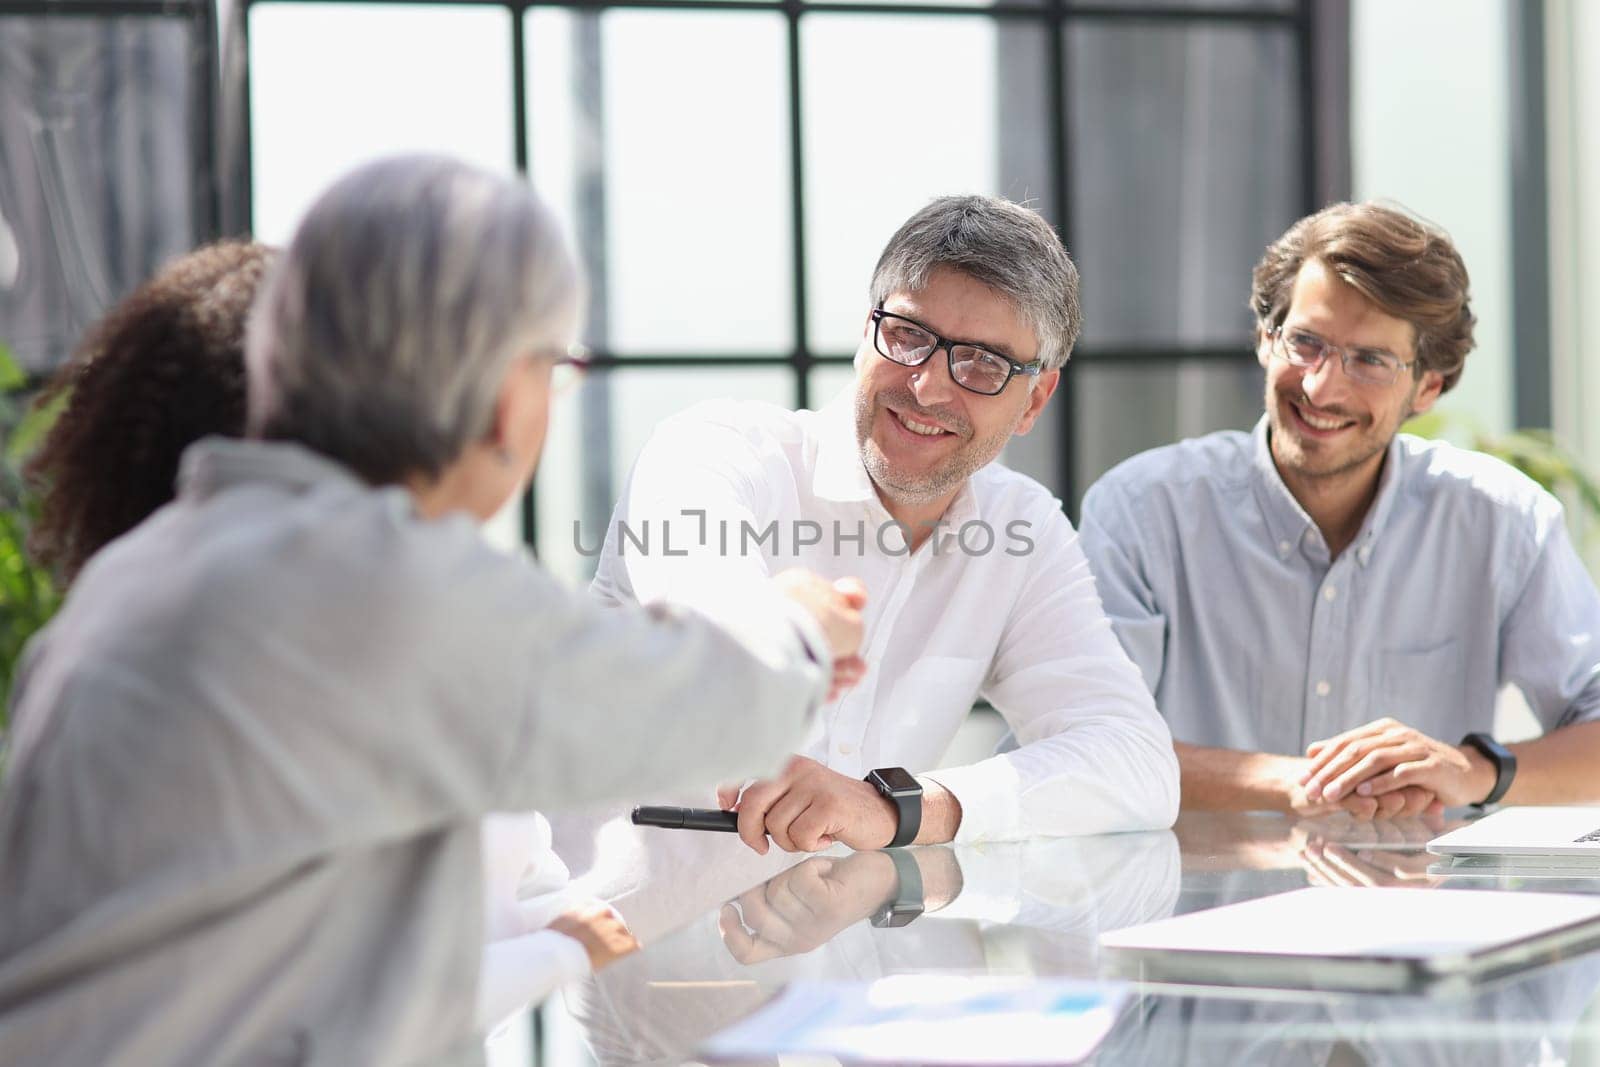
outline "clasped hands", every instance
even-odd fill
[[[777,591],[811,614],[821,629],[833,655],[832,673],[827,700],[835,700],[845,690],[859,682],[867,668],[860,651],[864,630],[861,612],[867,596],[864,584],[858,578],[841,578],[831,583],[810,571],[794,567],[777,575],[771,580]]]
[[[1383,718],[1309,746],[1300,778],[1291,787],[1291,808],[1301,815],[1318,815],[1340,810],[1362,819],[1436,815],[1444,808],[1480,802],[1493,788],[1495,771],[1491,763],[1474,750],[1442,742],[1393,719]]]

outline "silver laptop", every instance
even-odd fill
[[[1101,965],[1106,974],[1148,983],[1326,991],[1462,994],[1480,983],[1600,947],[1600,894],[1530,893],[1486,889],[1342,888],[1304,888],[1101,934]]]
[[[1454,857],[1507,856],[1560,858],[1562,868],[1580,867],[1591,861],[1600,873],[1600,806],[1548,807],[1530,807],[1505,808],[1430,841],[1427,847],[1430,853]]]

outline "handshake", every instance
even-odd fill
[[[858,682],[865,673],[866,665],[860,654],[863,633],[862,610],[866,601],[866,589],[858,578],[843,578],[830,582],[810,571],[797,568],[784,571],[772,579],[777,590],[810,614],[821,628],[833,656],[831,684],[827,699],[831,701]]]

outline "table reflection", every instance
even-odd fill
[[[1027,975],[1092,978],[1099,974],[1099,933],[1190,911],[1314,885],[1488,888],[1527,891],[1533,908],[1539,891],[1600,892],[1600,879],[1441,871],[1425,843],[1461,820],[1375,823],[1339,818],[1308,820],[1265,814],[1186,814],[1171,832],[967,847],[933,846],[902,850],[920,885],[920,912],[901,928],[881,925],[903,891],[903,873],[889,853],[836,851],[810,857],[754,854],[723,835],[660,832],[628,838],[623,892],[611,894],[627,918],[649,928],[646,950],[568,991],[567,1002],[599,1064],[682,1064],[705,1038],[760,1006],[792,980],[869,980],[904,973]],[[1600,955],[1591,954],[1454,997],[1439,998],[1144,987],[1094,1060],[1103,1064],[1600,1064]]]
[[[800,979],[864,980],[905,973],[1097,976],[1100,932],[1171,915],[1180,885],[1179,852],[1174,834],[1163,832],[972,847],[926,846],[904,851],[917,865],[924,888],[924,912],[903,928],[874,927],[869,920],[896,890],[895,867],[885,852],[833,853],[805,858],[720,906],[633,957],[568,991],[568,1004],[600,1064],[678,1063],[704,1038],[763,1004],[788,982]]]

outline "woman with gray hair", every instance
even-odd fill
[[[369,165],[334,185],[311,210],[267,284],[248,341],[251,440],[205,439],[185,453],[177,500],[87,563],[59,617],[28,649],[17,689],[11,762],[0,803],[0,1030],[18,1060],[84,1063],[441,1063],[481,1057],[473,1013],[484,919],[479,890],[479,820],[490,811],[577,804],[742,775],[777,761],[827,690],[829,667],[857,651],[860,600],[811,575],[792,571],[716,622],[662,605],[626,613],[602,609],[486,543],[476,527],[526,485],[545,437],[550,373],[578,322],[579,281],[549,216],[522,185],[444,159],[409,157]]]

